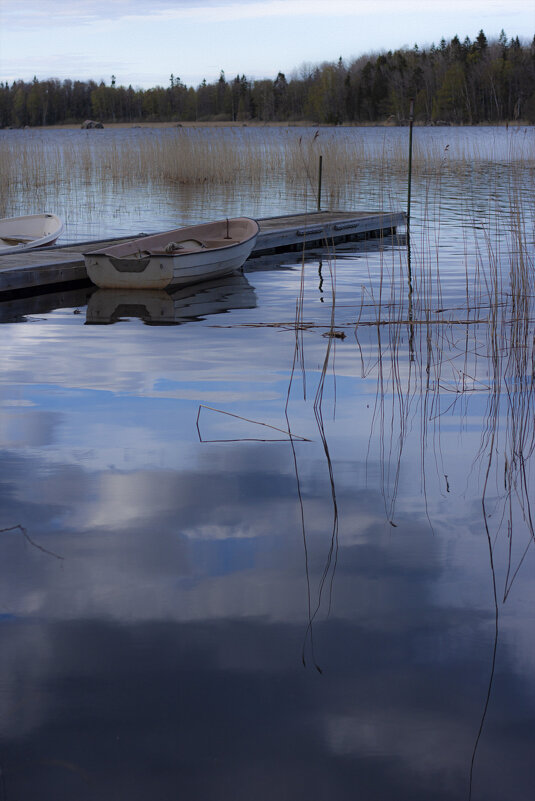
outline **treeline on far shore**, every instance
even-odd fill
[[[0,83],[0,128],[82,123],[85,119],[95,119],[105,123],[233,121],[284,122],[307,120],[319,124],[367,124],[388,121],[401,124],[408,119],[410,98],[415,100],[415,120],[425,123],[477,124],[516,121],[535,123],[535,38],[528,44],[515,37],[509,39],[503,30],[498,40],[489,40],[481,30],[473,42],[468,36],[462,41],[456,36],[447,43],[443,38],[438,45],[363,56],[347,64],[340,58],[338,62],[303,66],[288,78],[280,71],[274,79],[250,80],[243,74],[228,81],[223,71],[214,83],[202,82],[197,88],[189,87],[172,74],[168,86],[146,89],[118,86],[113,75],[108,86],[105,82],[53,79]]]

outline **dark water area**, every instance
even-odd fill
[[[506,288],[513,258],[501,230],[484,255],[463,232],[463,218],[455,210],[415,222],[413,293],[408,293],[404,239],[348,244],[336,250],[250,260],[243,275],[176,292],[124,293],[86,288],[0,303],[1,358],[0,389],[0,799],[219,799],[415,799],[529,801],[535,792],[535,614],[533,530],[529,503],[533,495],[532,296],[524,316],[509,314],[510,290],[503,290],[504,315],[489,317],[487,287],[497,263]],[[438,262],[429,244],[444,241]]]

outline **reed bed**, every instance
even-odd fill
[[[511,249],[496,251],[492,238],[482,235],[488,249],[477,256],[485,273],[484,287],[473,285],[479,292],[479,306],[441,308],[436,304],[442,289],[428,282],[426,256],[414,262],[413,282],[409,286],[402,249],[384,249],[381,274],[365,286],[355,320],[341,327],[334,283],[329,333],[345,331],[345,359],[353,337],[361,361],[360,380],[375,389],[366,463],[379,470],[379,484],[383,497],[386,523],[396,529],[402,521],[417,519],[413,488],[420,482],[423,511],[432,533],[454,526],[464,531],[465,522],[455,512],[456,503],[466,494],[476,500],[479,487],[481,522],[480,530],[487,543],[490,578],[490,604],[495,610],[494,648],[486,701],[482,698],[482,719],[475,743],[468,783],[472,788],[479,738],[484,724],[492,688],[500,606],[506,602],[535,542],[535,519],[531,504],[535,487],[535,267],[530,229],[521,210],[516,208],[507,235]],[[309,591],[309,636],[315,665],[312,630],[328,586],[330,608],[338,550],[337,464],[332,460],[323,423],[324,416],[336,414],[336,390],[325,392],[329,373],[336,384],[335,339],[328,337],[323,364],[312,369],[307,381],[324,450],[333,500],[333,529],[325,532],[325,570],[315,592]],[[472,467],[459,462],[451,446],[452,426],[459,426],[458,443],[466,432],[465,452],[471,453]],[[296,316],[296,348],[303,363],[302,308]],[[402,493],[409,480],[411,487],[409,509]],[[477,534],[477,523],[471,520],[467,528]],[[359,415],[359,397],[355,397],[355,416]],[[415,442],[419,451],[419,466],[414,457]],[[480,431],[470,436],[475,421]],[[306,331],[313,336],[314,328],[308,324]]]
[[[1,132],[0,137],[0,185],[3,195],[77,182],[82,187],[89,185],[159,186],[212,184],[221,185],[247,182],[258,186],[271,176],[302,185],[308,180],[317,181],[318,157],[323,154],[324,180],[326,195],[335,197],[344,191],[349,177],[360,182],[372,173],[378,181],[386,182],[407,172],[407,145],[404,129],[387,129],[372,141],[358,129],[315,129],[177,128],[89,132],[69,132],[70,136],[56,137],[33,131]],[[447,132],[414,144],[413,164],[414,176],[425,178],[441,169],[455,170],[471,178],[490,166],[503,164],[515,169],[533,169],[535,162],[535,137],[532,130],[515,128],[504,138],[492,140],[487,137],[482,144],[475,135],[449,145]]]
[[[361,354],[362,378],[376,377],[377,387],[374,420],[370,440],[379,444],[386,519],[394,521],[407,436],[418,430],[421,447],[421,486],[427,508],[431,471],[436,473],[435,487],[449,471],[444,465],[441,442],[442,425],[456,419],[461,429],[482,396],[486,403],[479,448],[473,455],[475,472],[480,476],[483,525],[488,537],[490,559],[500,544],[500,535],[506,539],[507,558],[495,590],[505,602],[530,546],[535,545],[535,521],[530,504],[534,493],[535,412],[535,250],[533,240],[535,225],[535,202],[532,194],[528,202],[517,177],[513,172],[506,200],[496,195],[485,226],[469,226],[473,242],[466,241],[464,296],[458,294],[453,306],[451,290],[443,285],[440,263],[439,225],[433,215],[433,226],[423,226],[410,248],[412,270],[410,281],[404,251],[390,251],[383,259],[380,284],[366,292],[367,309],[360,308],[353,332]],[[369,330],[376,331],[376,339],[370,343]]]
[[[406,248],[385,241],[370,258],[368,273],[354,263],[354,279],[361,284],[361,301],[351,310],[346,297],[337,287],[337,253],[329,252],[330,319],[318,324],[309,321],[314,314],[304,306],[308,279],[304,257],[294,322],[295,346],[289,393],[301,373],[304,401],[311,397],[332,497],[332,527],[325,526],[323,573],[314,586],[309,578],[307,534],[308,510],[301,493],[296,452],[292,442],[305,550],[308,620],[303,649],[318,670],[312,630],[321,612],[329,615],[338,558],[338,506],[336,490],[338,468],[347,476],[347,465],[338,466],[331,453],[323,419],[336,417],[336,340],[343,338],[344,378],[355,370],[355,359],[347,351],[357,349],[361,381],[368,386],[355,393],[355,420],[363,412],[363,400],[371,399],[372,413],[366,464],[379,479],[386,524],[393,527],[418,520],[414,488],[420,483],[423,515],[433,533],[453,526],[464,532],[465,523],[455,509],[465,495],[481,501],[480,530],[487,544],[490,581],[489,603],[495,614],[494,640],[486,697],[482,697],[482,710],[467,781],[470,796],[477,772],[477,750],[490,701],[497,649],[499,609],[506,602],[535,542],[535,516],[530,504],[535,492],[535,201],[531,168],[526,168],[524,149],[510,151],[510,162],[451,163],[451,152],[427,159],[419,174],[417,220]],[[308,179],[311,184],[318,140],[312,138],[294,156],[306,162]],[[466,451],[470,448],[472,463],[467,466],[451,448],[453,426],[460,428],[453,441],[461,444],[466,429]],[[448,197],[451,170],[465,180],[464,194]],[[393,165],[377,155],[375,169],[391,170]],[[323,362],[318,352],[319,334],[327,338]],[[453,248],[447,238],[460,227],[462,236]],[[306,358],[307,338],[316,337],[310,360]],[[410,508],[402,492],[410,483]],[[473,518],[465,529],[477,534]],[[336,306],[341,293],[343,306]]]
[[[296,350],[309,394],[315,395],[311,376],[305,377],[304,332],[329,335],[323,365],[317,376],[315,414],[323,421],[326,377],[331,373],[336,384],[336,337],[344,336],[344,352],[353,334],[359,355],[362,380],[376,385],[368,455],[380,468],[386,520],[396,527],[400,484],[404,477],[404,451],[416,436],[420,450],[420,479],[426,513],[432,530],[442,522],[437,510],[440,497],[449,495],[452,472],[442,452],[442,429],[457,420],[461,431],[471,417],[482,420],[479,448],[473,453],[473,474],[480,480],[482,527],[487,536],[496,605],[500,594],[505,602],[530,547],[535,545],[535,520],[530,506],[534,490],[535,408],[535,200],[530,136],[512,136],[496,164],[489,159],[489,153],[480,151],[480,161],[467,162],[453,156],[449,149],[421,154],[414,227],[406,247],[380,247],[370,264],[367,281],[358,270],[362,297],[352,320],[347,305],[337,309],[336,254],[331,254],[330,275],[335,277],[330,299],[332,304],[330,324],[302,324],[311,314],[303,308],[304,280],[302,275],[295,322]],[[298,144],[308,173],[312,173],[319,138]],[[376,149],[375,160],[366,162],[379,170],[392,170],[396,167]],[[494,554],[506,541],[507,556],[496,577]],[[336,388],[330,395],[335,415]],[[454,186],[462,188],[462,194],[451,193]],[[452,232],[459,238],[452,245]],[[323,424],[318,431],[323,442]],[[482,417],[481,402],[487,406]]]

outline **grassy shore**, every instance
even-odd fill
[[[365,123],[344,123],[337,126],[316,123],[310,120],[274,121],[260,121],[256,120],[238,121],[186,121],[182,122],[170,121],[135,122],[107,122],[103,124],[105,129],[117,130],[134,128],[155,129],[175,128],[179,127],[190,128],[241,128],[245,127],[260,128],[291,128],[312,127],[320,129],[343,128],[406,127],[407,121],[398,122],[392,119],[387,119],[382,121]],[[491,123],[480,123],[474,126],[465,125],[460,127],[485,128],[489,127],[514,128],[528,127],[532,124],[526,121],[516,120],[511,122]],[[68,123],[56,125],[38,126],[28,129],[33,131],[46,130],[78,130],[82,129],[81,123]],[[414,122],[415,127],[453,127],[448,123],[442,123],[438,122],[434,125],[428,125],[424,123]]]

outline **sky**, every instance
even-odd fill
[[[346,63],[363,54],[438,43],[442,37],[475,38],[482,28],[489,39],[497,37],[503,28],[508,36],[531,41],[535,32],[535,2],[529,0],[57,0],[0,0],[0,82],[51,78],[105,81],[109,85],[114,74],[117,84],[137,88],[169,85],[171,73],[189,86],[197,86],[204,78],[209,82],[218,78],[222,69],[229,80],[242,73],[250,79],[275,78],[280,70],[288,77],[304,67],[343,59]]]

